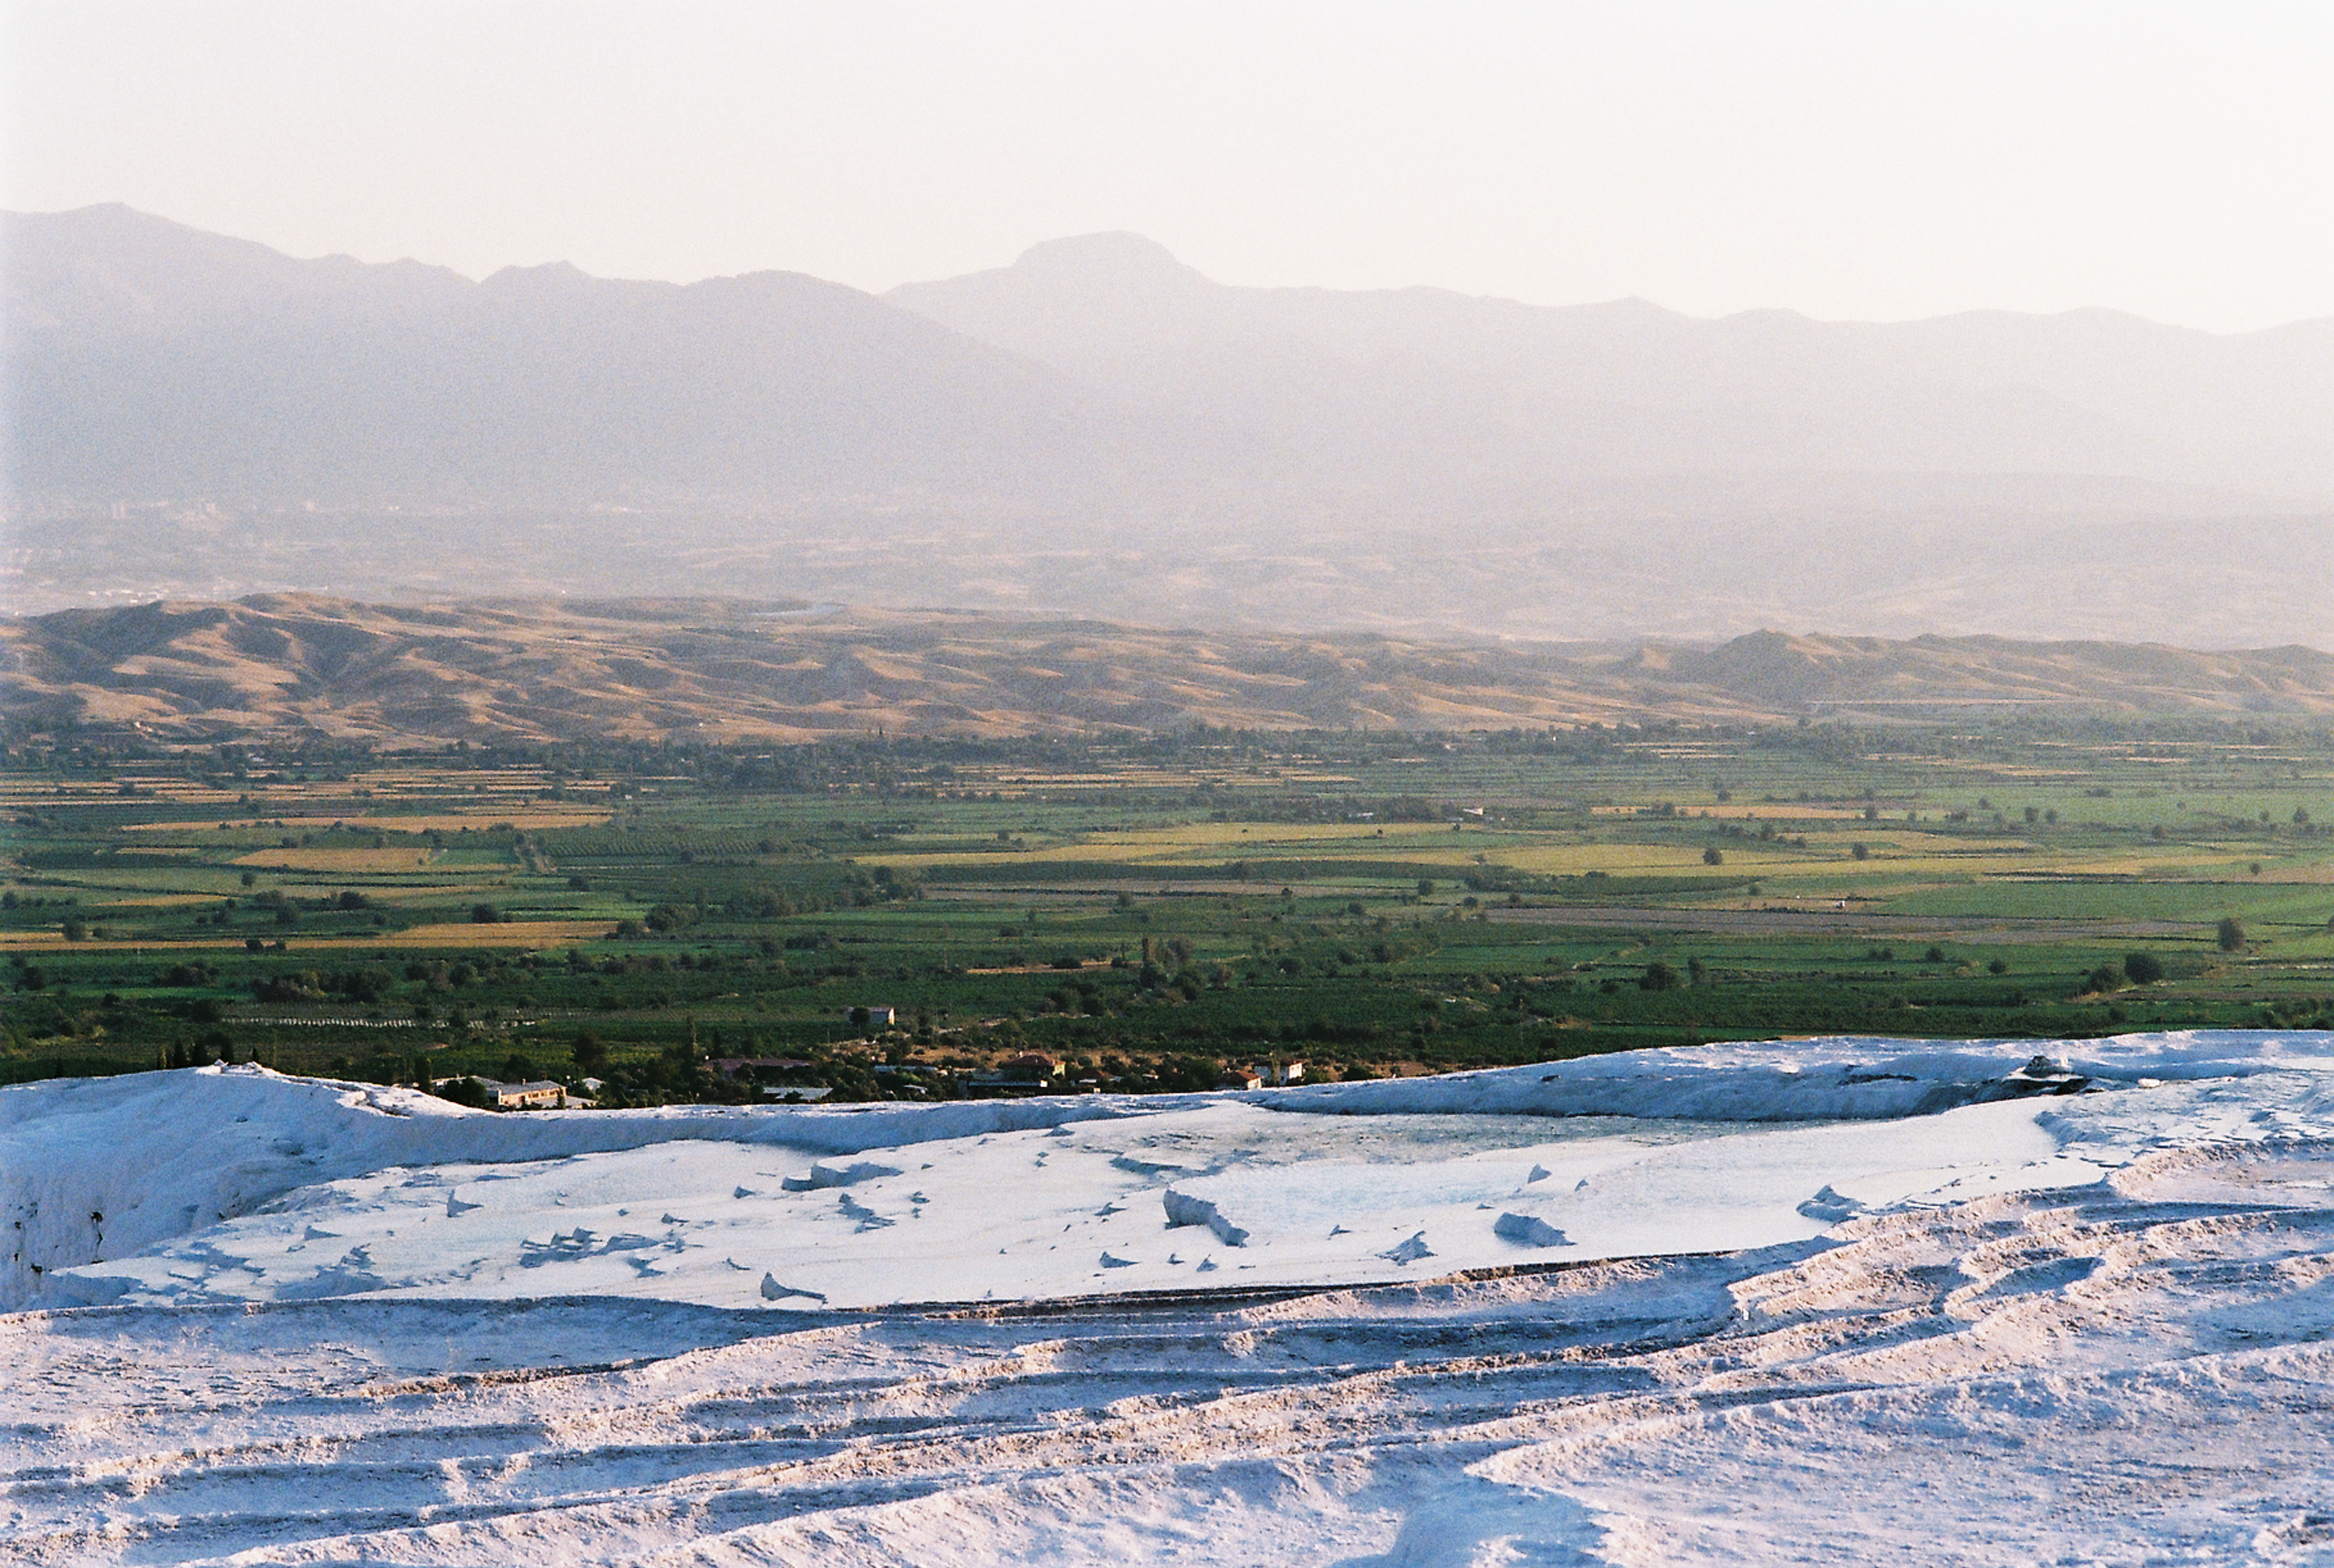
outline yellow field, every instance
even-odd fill
[[[407,846],[391,849],[300,847],[263,849],[235,858],[230,863],[244,867],[290,871],[325,872],[392,872],[411,871],[428,866],[440,851]]]
[[[2222,857],[2201,854],[2135,855],[2118,851],[1937,854],[1927,845],[1901,846],[1889,841],[1873,839],[1871,861],[1846,863],[1837,869],[1847,873],[1885,869],[1889,874],[1960,877],[2018,875],[2147,876],[2160,880],[2166,871],[2223,868],[2225,863]],[[1808,870],[1832,870],[1831,864],[1818,861]]]
[[[1450,876],[1480,863],[1536,875],[1697,875],[1712,871],[1702,860],[1703,843],[1559,842],[1470,823],[1456,832],[1444,823],[1195,824],[1097,834],[1019,851],[979,849],[925,854],[899,852],[855,857],[863,863],[905,869],[947,865],[1025,868],[1032,877],[1045,877],[1063,863],[1118,863],[1133,874],[1170,875],[1244,860],[1364,859],[1414,867],[1418,875]],[[2031,874],[2161,877],[2166,873],[2223,877],[2242,874],[2223,849],[2208,845],[2177,849],[2059,851],[2014,835],[1974,840],[1875,822],[1856,837],[1872,851],[1869,860],[1853,861],[1844,838],[1828,838],[1811,852],[1749,839],[1721,842],[1724,874],[1870,888]],[[2263,881],[2334,881],[2334,863],[2267,867]]]
[[[54,930],[0,931],[0,952],[101,951],[111,952],[204,949],[215,951],[243,950],[243,938],[133,940],[90,939],[70,943]]]
[[[1712,869],[1703,863],[1701,846],[1613,843],[1528,846],[1490,851],[1489,859],[1495,864],[1542,875],[1580,875],[1593,871],[1612,874],[1665,874],[1710,872],[1713,874],[1778,874],[1812,869],[1804,856],[1769,851],[1752,842],[1723,844],[1724,866]]]
[[[119,884],[103,884],[84,882],[80,885],[87,889],[101,889],[108,895],[105,901],[110,908],[132,908],[147,909],[163,909],[189,907],[217,908],[224,898],[241,892],[239,889],[226,893],[154,890],[123,887]]]

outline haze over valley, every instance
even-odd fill
[[[2254,648],[2312,640],[2334,559],[2334,320],[2223,336],[2098,311],[2045,317],[1985,312],[1897,324],[1823,322],[1777,311],[1698,321],[1641,301],[1548,309],[1424,288],[1368,293],[1220,286],[1133,235],[1040,244],[1012,267],[873,294],[794,274],[761,273],[687,285],[599,280],[564,265],[508,270],[476,283],[440,267],[294,258],[113,206],[7,217],[8,599],[18,611],[299,589],[395,601],[507,594],[700,594],[1090,616],[1138,623],[1566,640],[1654,635],[1708,642],[1760,629],[1904,637],[1941,630]]]

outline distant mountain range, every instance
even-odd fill
[[[507,270],[480,283],[412,262],[371,267],[342,257],[307,261],[112,207],[6,219],[10,487],[20,496],[112,501],[172,497],[247,505],[570,504],[780,497],[814,491],[1028,485],[1114,461],[1117,432],[1096,429],[1081,394],[1056,371],[952,332],[854,290],[783,272],[679,285],[593,279],[565,265]]]
[[[394,598],[475,592],[704,592],[1066,611],[1131,619],[1567,637],[1646,631],[1702,637],[1774,624],[2163,635],[2213,644],[2310,636],[2334,563],[2334,320],[2223,337],[2096,311],[2045,318],[1986,313],[1898,324],[1824,323],[1780,312],[1696,321],[1639,301],[1552,309],[1423,289],[1361,293],[1220,286],[1133,235],[1040,245],[1010,268],[872,294],[775,272],[684,285],[596,280],[561,264],[470,279],[411,262],[305,261],[116,207],[5,217],[5,473],[11,525],[0,590],[21,609],[120,598],[310,588]]]
[[[390,746],[513,739],[584,741],[612,737],[762,744],[889,733],[984,736],[1171,729],[1196,723],[1248,727],[1449,729],[1597,721],[1785,721],[1817,715],[1910,721],[1965,715],[1972,709],[2165,715],[2334,716],[2334,656],[2300,649],[2207,655],[2159,646],[1930,638],[1909,641],[1751,634],[1718,646],[1443,644],[1379,636],[1231,635],[962,613],[873,612],[728,601],[485,602],[419,609],[280,595],[229,604],[177,602],[0,621],[0,711],[14,738],[61,726],[170,741],[340,739]]]
[[[1424,493],[1468,493],[1597,476],[2044,474],[2104,476],[2327,498],[2334,493],[2334,319],[2226,338],[2096,309],[2045,318],[1985,312],[1895,324],[1823,322],[1779,310],[1698,321],[1641,301],[1549,309],[1423,288],[1369,293],[1214,284],[1140,236],[1104,234],[1036,246],[1010,268],[895,289],[883,297],[982,341],[1013,351],[1155,413],[1196,449],[1268,470]]]

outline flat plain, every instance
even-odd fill
[[[1230,1067],[1302,1055],[1315,1074],[1404,1074],[1704,1040],[1830,1032],[2065,1037],[2130,1027],[2300,1024],[2334,1013],[2334,745],[2314,724],[2189,719],[2004,719],[1960,727],[1849,725],[1577,726],[1433,733],[1222,731],[1032,741],[875,736],[793,746],[470,745],[389,755],[345,746],[19,749],[0,784],[10,861],[0,930],[11,973],[6,1072],[17,1078],[224,1057],[402,1082],[523,1066],[633,1104],[754,1092],[706,1068],[712,1059],[783,1059],[787,1087],[858,1097],[950,1097],[1001,1057],[1038,1050],[1092,1088],[1210,1087]]]

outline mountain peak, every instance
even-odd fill
[[[486,287],[497,289],[562,289],[591,284],[596,281],[571,262],[561,260],[532,265],[509,265],[497,271],[485,280]]]
[[[1041,243],[1024,252],[1015,262],[1013,271],[1059,276],[1066,274],[1102,275],[1129,280],[1180,278],[1197,275],[1162,244],[1132,232],[1115,231],[1066,237]]]
[[[1223,337],[1222,301],[1233,293],[1178,260],[1161,244],[1131,232],[1109,232],[1062,238],[1031,246],[1012,265],[933,283],[902,284],[883,298],[965,335],[1003,347],[1076,376],[1094,353],[1156,356],[1163,344],[1181,350]]]

